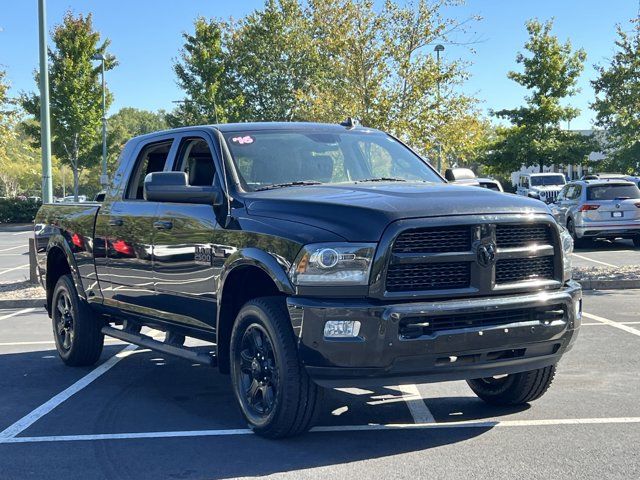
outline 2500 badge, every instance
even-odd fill
[[[195,246],[194,260],[196,264],[205,265],[212,265],[213,259],[213,251],[211,247],[199,246]]]

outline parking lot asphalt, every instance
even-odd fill
[[[33,229],[31,225],[20,225],[0,226],[0,282],[4,283],[15,281],[23,281],[29,279],[28,237],[33,235]]]
[[[100,363],[93,368],[66,368],[57,357],[52,338],[50,320],[41,308],[0,310],[0,479],[77,479],[207,479],[272,476],[276,478],[464,478],[640,478],[640,325],[639,290],[585,292],[583,326],[574,349],[560,363],[555,382],[545,396],[525,408],[492,408],[476,398],[464,382],[327,391],[317,428],[305,435],[277,442],[260,438],[248,431],[234,401],[228,377],[208,368],[108,339]],[[614,265],[615,255],[628,256],[633,247],[623,244],[594,252],[576,251]],[[25,243],[27,235],[0,231],[0,250]],[[9,267],[7,255],[0,257],[0,282],[8,279],[1,273]]]

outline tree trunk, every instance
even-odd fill
[[[74,201],[78,203],[79,197],[78,199],[79,189],[79,176],[78,171],[77,160],[75,160],[72,164],[73,173],[74,181]]]

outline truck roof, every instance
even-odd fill
[[[167,134],[173,132],[178,133],[191,131],[195,129],[216,129],[224,133],[250,130],[255,131],[284,130],[312,130],[316,131],[320,130],[328,132],[342,132],[346,130],[352,130],[364,132],[381,132],[373,128],[358,126],[348,127],[338,124],[334,124],[311,122],[243,122],[241,123],[231,123],[187,126],[155,132],[138,136],[133,138],[140,139],[150,138],[154,136]]]

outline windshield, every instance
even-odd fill
[[[245,190],[254,191],[285,186],[315,184],[330,184],[359,181],[410,181],[443,183],[442,179],[424,162],[407,148],[389,136],[378,132],[347,131],[334,133],[322,131],[269,130],[233,132],[224,135]]]
[[[640,198],[640,190],[636,185],[618,184],[610,184],[612,185],[593,186],[587,187],[587,200],[605,200],[628,199],[636,199]]]
[[[543,176],[531,176],[531,186],[541,186],[560,185],[564,185],[566,182],[564,175],[547,175]]]

